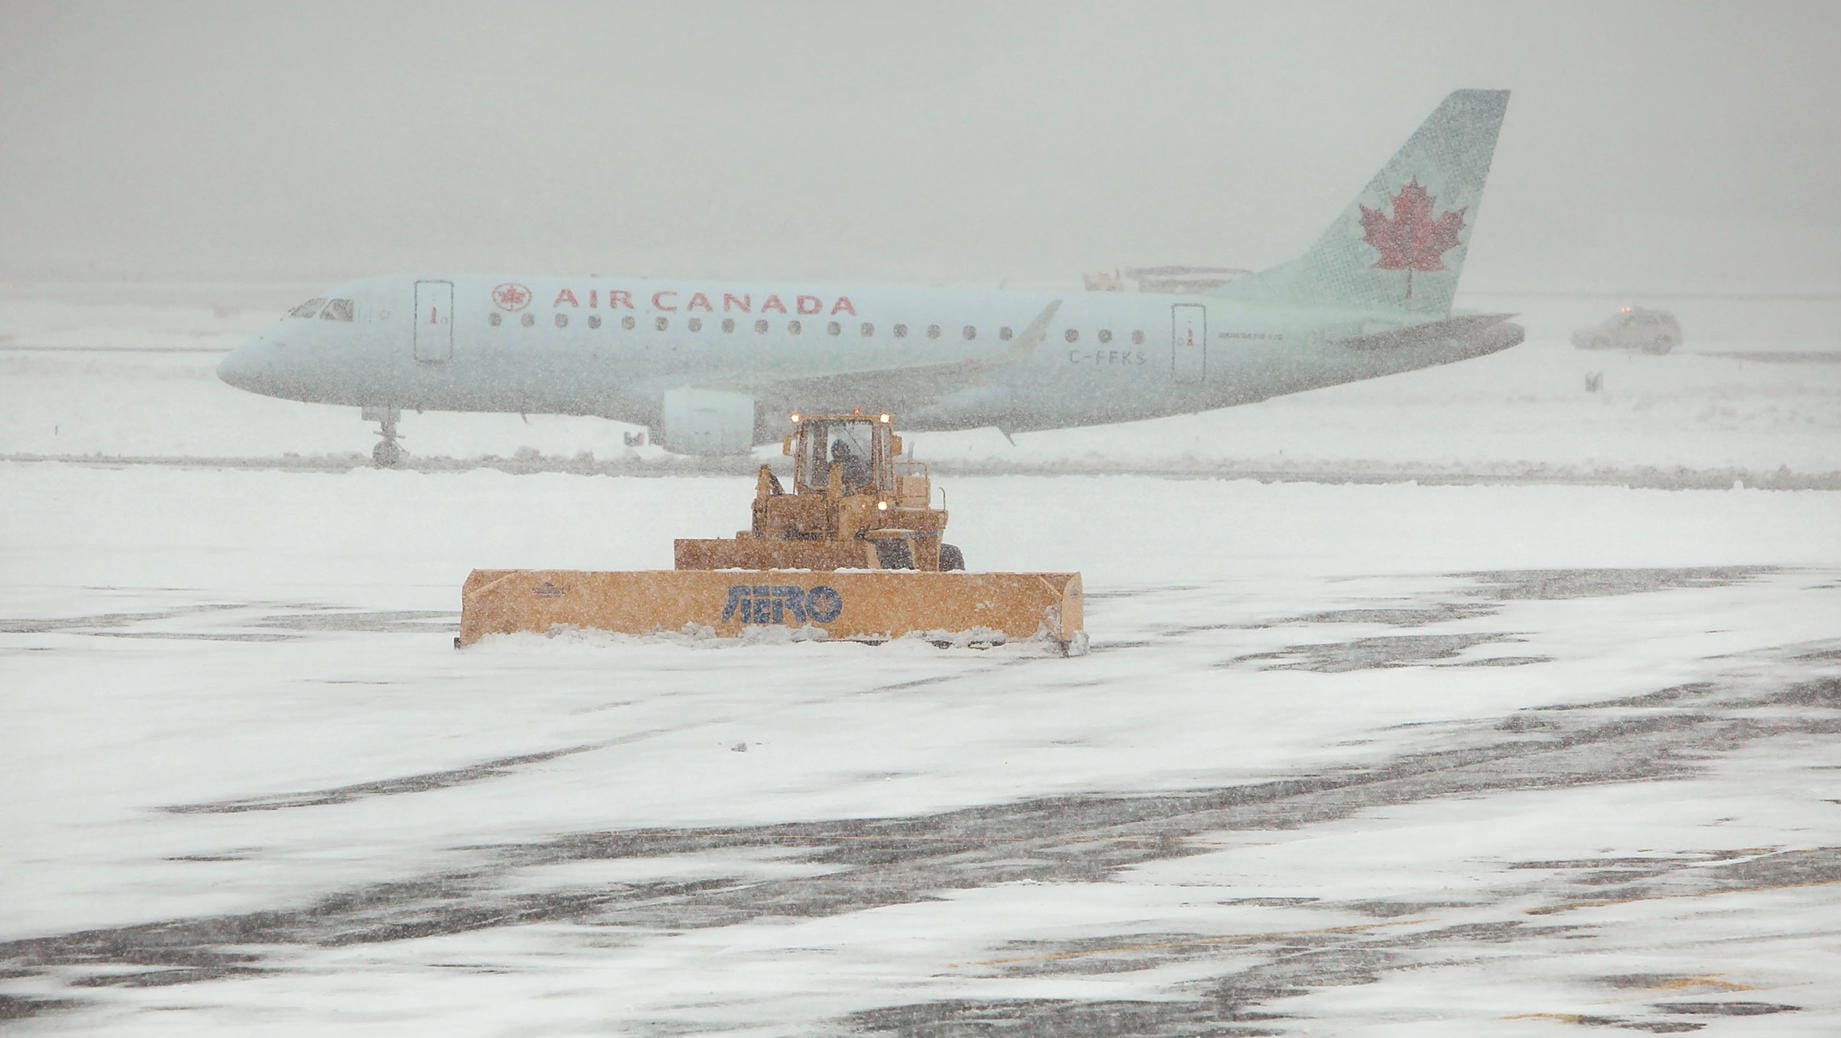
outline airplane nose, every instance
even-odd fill
[[[236,348],[222,358],[216,369],[216,373],[220,380],[233,387],[259,393],[265,392],[264,364],[261,356],[264,339],[258,338]]]
[[[233,387],[246,389],[250,377],[249,362],[245,347],[237,347],[223,357],[216,368],[217,378]]]

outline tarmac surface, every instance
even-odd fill
[[[639,949],[669,936],[850,916],[984,890],[1114,884],[1142,868],[1221,852],[1249,834],[1305,833],[1390,812],[1533,793],[1570,793],[1694,779],[1764,752],[1781,762],[1841,736],[1841,640],[1784,645],[1619,698],[1505,709],[1490,716],[1373,733],[1387,748],[1302,767],[1259,780],[1170,792],[1033,796],[923,814],[767,824],[587,830],[464,847],[463,866],[416,870],[270,908],[56,933],[0,942],[0,1019],[80,1022],[100,991],[185,988],[290,976],[294,949],[335,949],[566,923],[601,949]],[[1801,846],[1654,849],[1640,854],[1528,856],[1495,864],[1488,883],[1428,898],[1424,885],[1399,898],[1302,880],[1290,896],[1220,897],[1220,906],[1345,918],[1352,922],[1233,932],[1180,926],[1181,913],[1116,931],[1056,937],[1021,931],[966,960],[934,963],[946,984],[1118,976],[1172,970],[1185,980],[1158,998],[952,996],[900,999],[838,1015],[825,1033],[917,1035],[1251,1035],[1315,1033],[1298,996],[1375,984],[1424,970],[1525,958],[1571,965],[1573,984],[1597,991],[1609,1008],[1526,1016],[1651,1034],[1693,1032],[1720,1018],[1795,1018],[1807,1000],[1749,977],[1628,971],[1616,955],[1570,961],[1568,948],[1630,941],[1604,908],[1652,904],[1690,915],[1727,897],[1784,891],[1831,903],[1841,876],[1841,792]],[[1536,668],[1555,665],[1553,653],[1516,651],[1528,633],[1502,620],[1509,604],[1638,601],[1664,591],[1709,591],[1783,579],[1832,606],[1838,574],[1741,568],[1464,572],[1437,594],[1378,594],[1373,605],[1158,631],[1147,637],[1093,643],[1093,659],[1208,648],[1224,630],[1273,630],[1294,636],[1268,651],[1224,654],[1202,665],[1226,673],[1301,671],[1342,677],[1403,668]],[[456,618],[440,611],[338,611],[306,603],[224,603],[159,610],[0,620],[0,635],[209,641],[314,639],[332,631],[386,638],[440,638]],[[288,813],[492,784],[565,758],[648,741],[651,731],[437,770],[276,794],[148,805],[176,816]],[[601,882],[533,891],[511,878],[542,866],[766,853],[795,873]],[[726,1027],[643,1013],[616,1021],[625,1034],[713,1033]],[[844,697],[909,693],[969,680],[958,667],[917,679],[841,690]],[[977,672],[1078,664],[992,654],[968,664]],[[1796,939],[1841,939],[1841,916],[1828,911]],[[1117,594],[1137,604],[1196,588],[1144,588]],[[170,859],[259,863],[264,850]],[[1767,949],[1791,935],[1759,932],[1748,939]],[[1437,870],[1466,867],[1427,848]],[[1389,633],[1341,638],[1338,631],[1379,627]],[[1103,622],[1108,598],[1099,594],[1090,613]]]

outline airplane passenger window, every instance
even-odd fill
[[[1010,341],[1013,337],[1013,330],[1008,326],[1004,326],[1000,328],[999,336],[1002,341]]]
[[[968,341],[976,339],[976,329],[973,325],[968,325],[963,328],[963,337]]]
[[[928,327],[927,333],[928,337],[936,339],[940,336],[941,330],[940,326],[936,324]]]
[[[599,329],[602,325],[602,319],[600,315],[590,315],[588,319],[588,326],[592,329]]]
[[[559,328],[566,328],[569,322],[568,315],[558,312],[555,316],[555,325]]]
[[[662,332],[668,330],[669,324],[669,319],[664,317],[658,317],[655,321],[656,330]]]
[[[869,322],[864,322],[861,326],[861,335],[864,337],[871,337],[874,333],[874,324]]]
[[[768,330],[769,323],[764,319],[755,321],[754,330],[757,334],[765,334]]]
[[[530,312],[525,312],[521,317],[520,323],[525,327],[533,327],[535,323],[535,315]]]
[[[1065,340],[1070,343],[1077,342],[1079,338],[1079,331],[1070,327],[1065,333]]]
[[[725,318],[722,323],[721,328],[724,333],[732,333],[735,329],[735,321],[731,318]]]
[[[1142,345],[1144,341],[1144,332],[1140,330],[1135,330],[1132,334],[1132,341],[1134,345]]]
[[[687,323],[688,331],[695,333],[701,331],[702,323],[701,318],[690,318]]]
[[[331,299],[320,315],[321,319],[329,320],[350,321],[354,320],[354,305],[351,299]]]
[[[898,323],[894,325],[893,331],[895,338],[905,338],[907,334],[907,325]]]
[[[833,321],[827,323],[827,334],[834,336],[841,334],[841,326],[839,322]]]
[[[1108,329],[1102,329],[1098,334],[1098,341],[1103,344],[1112,342],[1112,332]]]
[[[800,321],[795,320],[788,322],[787,327],[788,334],[796,335],[800,334],[802,330],[802,326]]]
[[[632,316],[626,316],[622,318],[621,326],[623,330],[630,331],[634,330],[636,326],[636,319]]]
[[[502,315],[496,311],[489,314],[489,324],[493,327],[498,327],[502,325]]]
[[[315,316],[325,301],[324,297],[311,299],[290,311],[289,316],[308,318]]]

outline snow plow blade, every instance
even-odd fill
[[[1065,651],[1084,651],[1083,591],[1079,573],[983,573],[857,570],[751,570],[600,572],[560,570],[474,570],[463,586],[461,628],[456,647],[468,645],[489,634],[523,632],[546,633],[558,628],[596,629],[626,634],[690,633],[732,638],[767,628],[816,629],[826,638],[878,642],[910,635],[974,644],[1046,638]]]

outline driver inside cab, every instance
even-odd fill
[[[831,448],[831,461],[834,467],[841,466],[841,475],[844,492],[849,495],[869,489],[871,481],[870,461],[865,457],[846,440],[840,437],[833,442]]]

